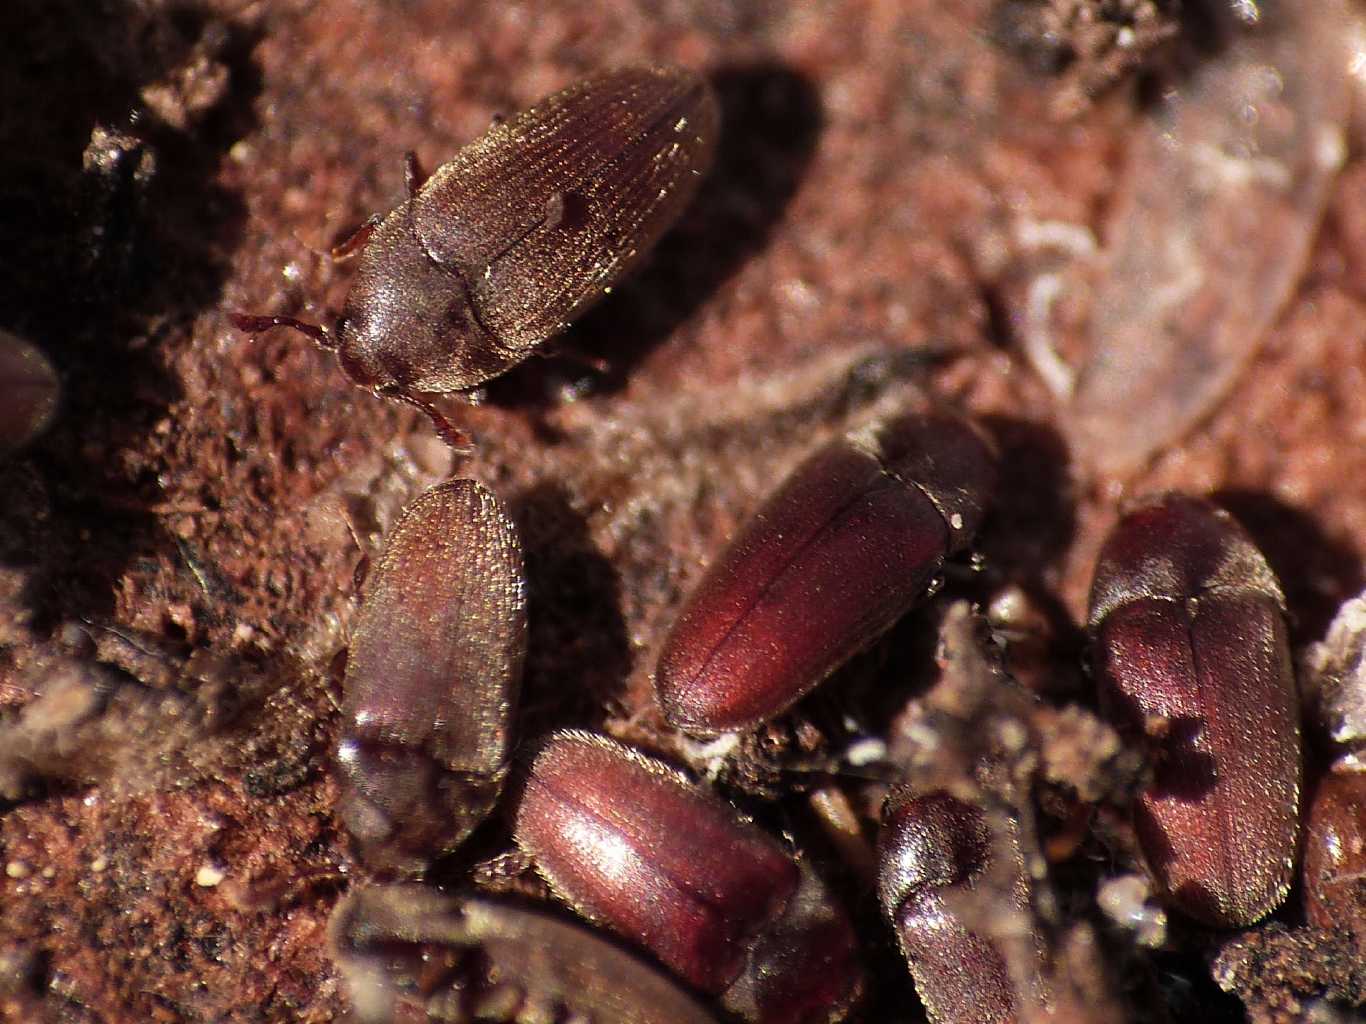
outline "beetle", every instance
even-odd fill
[[[1215,927],[1243,926],[1259,920],[1282,902],[1291,882],[1298,839],[1302,756],[1298,706],[1281,588],[1265,559],[1234,518],[1205,499],[1166,493],[1141,500],[1120,520],[1100,552],[1091,589],[1089,618],[1094,665],[1103,705],[1123,732],[1155,738],[1161,747],[1153,781],[1135,807],[1135,827],[1149,864],[1172,902],[1189,916]]]
[[[399,518],[372,573],[351,642],[344,679],[343,727],[336,760],[344,783],[340,814],[370,865],[410,873],[421,871],[430,860],[458,844],[488,813],[501,790],[510,745],[511,719],[521,681],[527,638],[524,556],[517,531],[501,501],[487,488],[473,480],[455,480],[436,485],[411,502]]]
[[[886,800],[878,843],[879,862],[878,895],[884,912],[894,930],[930,1019],[938,1024],[1007,1024],[1016,1020],[1016,1004],[1012,981],[1004,958],[994,942],[964,925],[951,895],[976,889],[994,854],[992,833],[981,810],[940,790],[921,794],[905,784],[893,790]],[[1022,855],[1013,832],[1002,846],[1012,855],[1008,876],[1013,882],[1011,894],[1017,911],[1030,905]]]
[[[357,890],[338,903],[328,927],[329,943],[350,989],[357,1017],[368,1024],[385,1024],[397,1020],[482,1021],[507,1024],[602,1021],[617,1024],[716,1024],[715,1018],[666,976],[587,929],[528,909],[477,898],[455,899],[420,885],[390,885]]]
[[[0,329],[0,392],[6,396],[6,402],[0,410],[0,459],[25,446],[48,428],[54,418],[60,397],[60,380],[56,371],[45,355],[36,347],[16,334]]]
[[[993,445],[968,420],[943,412],[916,412],[862,426],[826,445],[803,462],[762,506],[693,591],[664,644],[655,675],[657,699],[669,723],[693,734],[706,735],[749,728],[782,712],[885,631],[927,593],[945,558],[969,545],[981,520],[996,480]]]
[[[1328,931],[1348,929],[1359,933],[1366,925],[1366,774],[1352,771],[1334,771],[1325,775],[1316,788],[1307,816],[1302,877],[1306,916],[1313,925]]]
[[[851,924],[804,859],[795,861],[780,845],[719,798],[661,762],[601,736],[569,730],[555,735],[536,756],[518,812],[514,838],[555,892],[584,915],[632,938],[699,990],[719,995],[727,1009],[743,1020],[763,1024],[841,1021],[862,992],[863,976]]]
[[[600,299],[643,258],[689,202],[713,158],[719,121],[718,107],[707,81],[689,69],[649,64],[595,74],[552,95],[512,119],[495,125],[422,182],[414,157],[408,156],[408,198],[383,218],[373,218],[335,252],[342,256],[360,250],[359,264],[339,318],[331,328],[284,316],[231,315],[232,324],[248,332],[286,325],[335,350],[341,366],[353,382],[379,396],[403,400],[427,412],[443,438],[454,447],[464,446],[465,436],[443,418],[425,395],[469,390],[520,363]]]

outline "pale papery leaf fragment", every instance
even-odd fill
[[[1349,110],[1348,13],[1337,1],[1312,5],[1264,4],[1256,21],[1233,29],[1226,45],[1169,89],[1137,130],[1105,238],[1104,272],[1093,299],[1089,356],[1080,370],[1070,414],[1072,429],[1088,462],[1107,475],[1128,477],[1198,424],[1229,392],[1261,344],[1303,274],[1332,183],[1344,157],[1344,132]]]

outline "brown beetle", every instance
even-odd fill
[[[357,386],[422,407],[448,442],[460,447],[461,435],[422,396],[470,389],[516,365],[592,306],[641,260],[689,202],[711,161],[718,127],[718,109],[706,80],[688,69],[638,65],[600,73],[568,87],[504,123],[498,123],[419,184],[414,161],[409,157],[409,198],[382,219],[375,218],[337,251],[364,249],[340,318],[333,329],[282,316],[231,316],[234,325],[249,332],[287,325],[336,350],[341,366]]]
[[[920,794],[903,785],[887,796],[879,840],[879,899],[915,978],[916,987],[931,1020],[939,1024],[1014,1024],[1017,1009],[1011,976],[996,944],[964,925],[949,894],[977,888],[993,853],[993,835],[981,810],[942,791]],[[1028,883],[1017,841],[1004,844],[1015,858],[1007,873],[1014,883],[1011,894],[1016,911],[1029,906]]]
[[[1328,773],[1320,782],[1314,794],[1307,817],[1303,872],[1303,885],[1306,914],[1311,924],[1328,931],[1349,929],[1359,933],[1366,928],[1366,773],[1345,771]]]
[[[633,939],[695,987],[720,996],[730,1013],[756,1024],[841,1021],[861,992],[863,978],[850,922],[805,861],[799,861],[723,801],[664,764],[603,737],[568,730],[555,736],[536,758],[517,817],[516,840],[552,888],[580,912]]]
[[[657,699],[671,725],[701,735],[747,729],[783,711],[886,630],[927,593],[945,558],[968,546],[981,520],[995,482],[995,456],[991,445],[967,420],[941,413],[914,413],[871,424],[842,436],[808,457],[764,504],[694,590],[663,647],[655,677]]]
[[[0,330],[0,394],[5,395],[5,403],[0,408],[0,459],[29,443],[50,425],[55,414],[60,394],[60,381],[54,368],[41,351],[24,339],[8,331]]]
[[[696,1000],[659,972],[587,929],[529,910],[481,899],[453,899],[421,885],[394,885],[355,891],[338,904],[329,926],[329,942],[350,990],[356,1017],[367,1024],[417,1020],[503,1024],[598,1022],[614,1024],[715,1024],[715,1020]]]
[[[1171,494],[1152,498],[1131,510],[1112,532],[1100,554],[1090,596],[1090,618],[1096,672],[1103,700],[1118,724],[1132,735],[1148,735],[1162,745],[1153,783],[1134,811],[1138,836],[1156,877],[1182,911],[1210,925],[1229,927],[1251,924],[1278,906],[1290,886],[1299,831],[1301,735],[1282,593],[1271,569],[1245,532],[1227,513],[1200,498]]]
[[[482,484],[457,479],[430,488],[403,511],[369,580],[350,648],[344,683],[343,730],[336,760],[345,783],[340,815],[371,865],[413,873],[462,840],[489,811],[501,790],[510,743],[511,715],[521,681],[527,630],[522,544],[500,500]]]

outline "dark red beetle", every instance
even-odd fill
[[[664,764],[607,739],[585,733],[564,732],[551,739],[536,759],[517,815],[516,839],[554,891],[587,917],[635,940],[695,987],[720,996],[728,1010],[755,1024],[824,1024],[842,1019],[863,988],[852,926],[804,861],[796,861],[775,841],[718,798]]]
[[[779,714],[887,629],[928,592],[945,558],[969,544],[983,516],[995,479],[994,449],[967,420],[944,413],[915,413],[858,428],[819,450],[795,470],[721,555],[688,600],[664,645],[655,676],[657,698],[670,724],[701,736],[748,728]]]
[[[542,913],[484,899],[456,899],[419,885],[392,885],[354,891],[339,903],[329,924],[329,944],[350,990],[355,1016],[365,1024],[392,1024],[396,1021],[486,1022],[490,1024],[529,1024],[533,1022],[601,1022],[605,1024],[716,1024],[714,1017],[665,975],[587,929]]]
[[[521,682],[527,628],[522,546],[515,528],[498,497],[474,480],[454,480],[433,487],[407,506],[389,536],[382,556],[371,573],[350,646],[344,682],[343,729],[336,759],[345,785],[339,813],[371,865],[418,873],[435,857],[455,846],[484,818],[500,793],[511,739],[511,717]]]
[[[1232,516],[1203,499],[1169,493],[1146,500],[1124,516],[1101,550],[1089,599],[1095,670],[1103,701],[1121,728],[1133,736],[1144,736],[1157,747],[1154,784],[1140,799],[1135,814],[1137,832],[1153,872],[1178,907],[1207,924],[1230,928],[1255,922],[1282,902],[1292,878],[1298,837],[1302,754],[1298,709],[1281,589],[1262,555]]]
[[[993,837],[981,810],[942,791],[917,795],[910,787],[898,787],[887,798],[879,841],[879,897],[931,1020],[939,1024],[1006,1024],[1015,1020],[1016,1004],[1012,980],[1000,951],[993,942],[962,922],[950,894],[976,889],[993,853]],[[1022,858],[1016,843],[1009,877],[1014,879],[1013,903],[1016,910],[1028,908],[1028,893]]]

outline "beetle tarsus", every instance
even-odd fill
[[[229,313],[228,318],[234,327],[245,332],[256,334],[264,332],[275,327],[287,327],[306,335],[322,348],[335,349],[336,342],[332,334],[325,326],[311,323],[287,316],[273,315],[255,315],[236,313]]]
[[[551,342],[535,354],[542,358],[559,360],[570,364],[584,371],[604,377],[613,371],[613,362],[605,356],[596,356],[557,342]]]
[[[420,396],[396,387],[379,388],[378,395],[403,402],[418,409],[428,416],[437,434],[458,458],[465,458],[473,455],[475,450],[473,439],[470,434],[454,424],[430,401]]]

